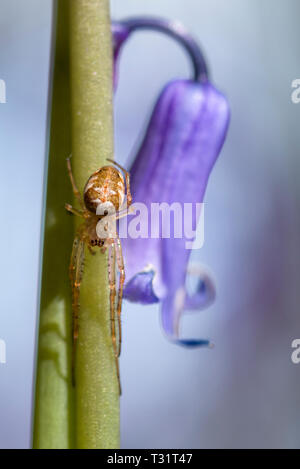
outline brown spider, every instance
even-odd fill
[[[125,273],[120,239],[115,229],[113,233],[108,230],[108,224],[104,224],[104,228],[107,232],[104,238],[99,237],[97,233],[97,226],[100,221],[111,219],[114,223],[123,216],[127,216],[132,200],[130,189],[130,175],[126,170],[112,160],[107,159],[115,165],[103,166],[92,174],[86,183],[83,194],[83,200],[75,183],[71,167],[70,159],[67,158],[67,167],[74,194],[80,205],[80,210],[75,209],[69,204],[65,204],[65,208],[71,213],[84,219],[84,221],[79,227],[76,233],[73,245],[69,270],[72,289],[72,334],[73,340],[72,363],[72,382],[75,387],[75,357],[79,328],[79,302],[80,288],[83,272],[84,252],[86,244],[91,253],[95,254],[93,247],[100,247],[103,254],[108,248],[108,274],[110,290],[110,312],[112,341],[116,363],[117,376],[120,384],[120,380],[118,358],[121,351],[121,311]],[[120,274],[116,309],[116,264]],[[117,344],[116,334],[115,313],[117,313],[119,343]],[[123,170],[126,181],[126,200],[125,197],[125,184],[123,175],[115,166]]]

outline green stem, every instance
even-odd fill
[[[64,203],[72,199],[71,190],[67,177],[66,166],[66,158],[71,152],[71,121],[69,80],[69,29],[68,0],[58,0],[57,16],[54,13],[54,28],[55,50],[52,100],[49,104],[51,117],[49,159],[43,258],[40,319],[36,387],[33,448],[73,448],[75,443],[74,406],[74,394],[71,384],[70,374],[71,326],[71,296],[68,275],[68,266],[72,244],[73,230],[71,218],[66,215],[64,208]]]
[[[109,0],[70,0],[71,42],[72,126],[72,161],[76,182],[81,192],[89,176],[97,169],[107,163],[106,158],[111,158],[113,154],[113,117],[112,94],[112,51],[109,6]],[[80,297],[79,337],[77,351],[76,384],[77,448],[117,448],[119,444],[119,392],[112,346],[109,312],[109,292],[107,276],[107,256],[100,253],[93,257],[87,251]]]
[[[109,0],[59,0],[57,4],[56,39],[54,67],[46,209],[42,277],[41,300],[35,405],[33,448],[117,448],[119,444],[119,393],[110,332],[109,305],[109,293],[107,277],[107,257],[99,253],[93,257],[87,252],[80,298],[79,336],[76,365],[76,389],[71,386],[71,290],[68,275],[68,268],[74,231],[73,219],[64,211],[64,204],[72,200],[71,188],[66,169],[66,159],[72,151],[72,164],[76,181],[81,191],[88,177],[98,168],[106,163],[106,158],[113,156],[112,67],[112,54],[109,9]],[[71,69],[68,63],[71,50]]]

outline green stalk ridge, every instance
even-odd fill
[[[95,170],[107,163],[106,159],[113,156],[113,82],[112,53],[109,0],[70,0],[71,50],[72,127],[72,158],[75,180],[81,193],[88,178]],[[110,330],[109,295],[107,268],[107,256],[99,252],[94,257],[87,251],[80,297],[79,339],[77,349],[76,391],[77,441],[77,448],[117,448],[119,444],[119,392]]]
[[[70,286],[68,276],[68,266],[72,244],[73,232],[72,222],[65,212],[64,203],[72,198],[72,192],[67,180],[66,157],[71,153],[71,129],[70,122],[71,116],[69,76],[69,27],[68,0],[59,0],[54,13],[53,41],[55,45],[53,77],[52,100],[48,103],[51,111],[48,173],[45,218],[45,227],[42,272],[40,316],[36,378],[35,405],[33,447],[37,449],[46,448],[51,449],[70,448],[74,447],[75,437],[74,412],[74,393],[70,383],[71,317],[71,305]]]

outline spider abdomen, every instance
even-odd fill
[[[124,200],[125,190],[124,178],[119,170],[112,166],[104,166],[95,172],[88,180],[84,189],[84,202],[88,210],[94,213],[97,211],[97,207],[101,204],[113,204],[115,211],[119,210]]]

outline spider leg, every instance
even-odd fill
[[[96,255],[96,253],[88,243],[88,248],[90,253],[92,254],[90,255],[94,255],[92,256]]]
[[[72,205],[66,203],[65,205],[65,209],[74,215],[78,216],[82,218],[84,218],[84,215],[82,211],[80,210],[78,210],[72,207]]]
[[[124,172],[126,181],[127,202],[127,208],[131,205],[132,201],[132,196],[130,188],[130,173],[126,170],[119,164],[113,160],[108,158],[108,159],[106,160],[111,162],[120,169]]]
[[[119,283],[118,295],[117,308],[118,330],[119,336],[119,343],[118,356],[120,356],[121,352],[122,335],[121,322],[121,314],[123,294],[123,290],[125,279],[125,273],[124,262],[123,258],[121,242],[119,237],[117,237],[116,242],[116,256],[118,269],[120,274]]]
[[[71,157],[67,158],[67,166],[68,172],[72,187],[74,195],[77,199],[83,211],[85,208],[78,189],[75,182],[71,166],[70,158]]]
[[[111,215],[107,215],[105,216],[105,220],[109,221],[109,220],[113,219],[116,221],[120,219],[128,216],[129,214],[134,212],[134,208],[132,207],[131,206],[128,210],[127,206],[124,210],[123,208],[117,212]]]
[[[116,366],[117,376],[119,384],[119,390],[121,395],[120,376],[118,354],[116,336],[115,311],[116,289],[116,277],[115,273],[116,267],[116,255],[114,242],[112,242],[109,247],[108,266],[109,285],[110,291],[110,316],[111,330],[112,342],[114,351]]]
[[[127,216],[132,213],[134,213],[134,207],[130,206],[131,207],[125,206],[127,207],[123,209],[121,206],[121,208],[116,214],[116,220],[118,220]]]
[[[75,369],[76,349],[78,337],[79,323],[79,302],[80,288],[82,279],[84,258],[84,239],[79,231],[74,239],[70,263],[69,272],[72,288],[72,383],[75,387]]]

